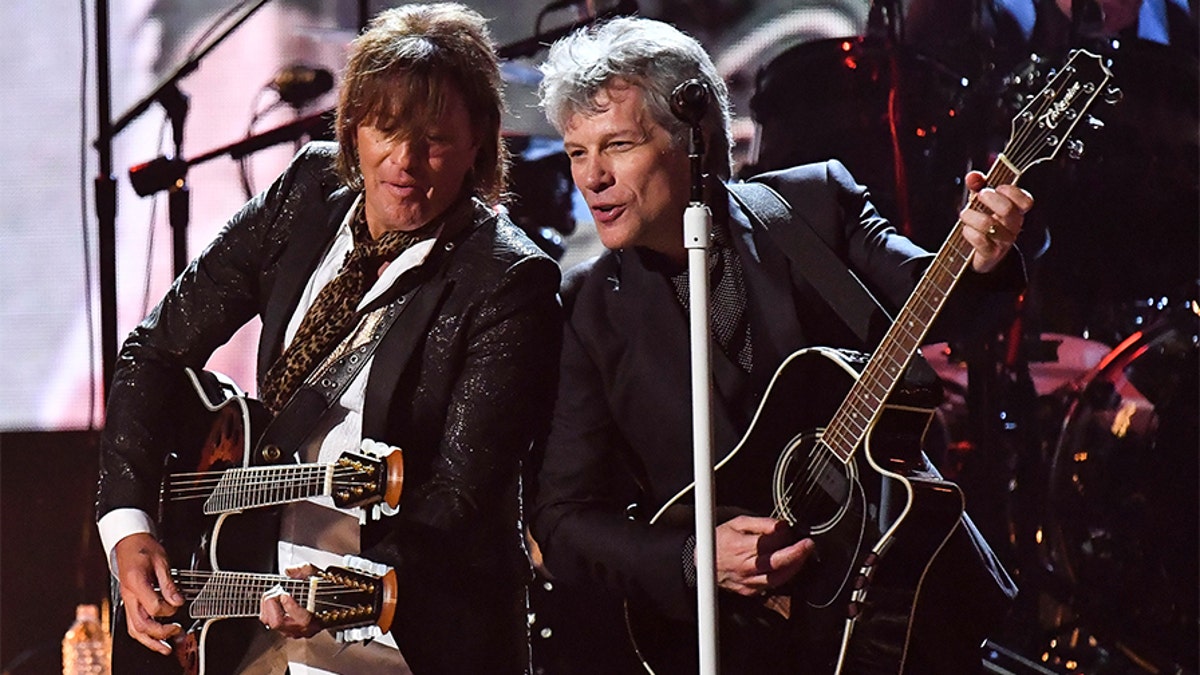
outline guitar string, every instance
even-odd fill
[[[245,476],[251,476],[268,475],[272,473],[281,473],[311,471],[325,473],[329,468],[330,464],[320,463],[322,464],[306,464],[276,467],[241,467],[191,472],[178,472],[169,474],[171,479],[184,479],[194,477],[204,480],[219,480],[222,476],[231,471],[236,471]],[[368,473],[364,470],[334,464],[334,472],[347,473]]]
[[[922,278],[912,296],[917,300],[906,304],[881,344],[880,350],[881,358],[870,360],[836,413],[833,421],[822,437],[830,440],[825,444],[832,452],[822,451],[819,445],[815,447],[816,471],[807,475],[804,484],[802,503],[806,511],[819,496],[818,488],[820,477],[827,471],[835,456],[847,464],[855,449],[865,436],[866,430],[878,414],[882,402],[902,373],[904,366],[924,331],[919,328],[915,334],[909,328],[914,325],[927,327],[936,312],[927,312],[927,317],[916,314],[912,308],[925,304],[927,310],[934,307],[925,301],[931,286],[940,298],[945,296],[942,290],[946,268],[942,261],[959,253],[965,241],[961,236],[959,220],[939,255],[931,265],[930,272]],[[965,268],[967,257],[960,255],[962,259],[959,274]],[[907,337],[907,343],[895,336]],[[897,358],[908,352],[907,358]],[[873,408],[875,413],[867,415]]]
[[[349,594],[374,595],[376,591],[356,586],[350,586],[327,579],[317,579],[314,590],[310,579],[299,580],[282,577],[223,572],[209,573],[194,573],[180,583],[181,591],[193,604],[189,611],[196,612],[195,603],[204,600],[200,610],[208,609],[207,615],[230,617],[258,615],[262,596],[277,587],[297,599],[298,604],[307,605],[310,601],[321,604],[314,613],[328,618],[328,613],[337,610],[358,610],[367,609],[373,614],[373,604],[344,597]],[[360,615],[359,619],[375,617]]]
[[[257,573],[197,570],[172,570],[172,577],[187,591],[199,592],[206,588],[213,589],[221,586],[240,587],[243,591],[259,587],[264,593],[278,586],[291,595],[307,594],[312,585],[313,578],[297,579],[276,575]],[[350,591],[364,591],[360,586],[349,585],[324,577],[317,577],[315,595],[322,597],[335,596]],[[364,578],[364,585],[372,581],[378,581],[377,577]]]
[[[245,473],[241,477],[230,482],[231,486],[248,488],[265,487],[277,487],[280,481],[308,480],[323,483],[328,470],[325,466],[314,469],[301,468],[267,472]],[[167,492],[175,498],[191,499],[207,497],[220,482],[226,471],[213,471],[211,472],[195,472],[188,474],[171,474],[172,481]],[[343,487],[355,486],[358,482],[346,479],[366,473],[352,468],[336,468],[333,475],[333,485]],[[199,476],[194,480],[181,480],[188,476]]]

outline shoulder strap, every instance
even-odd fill
[[[783,252],[788,256],[845,323],[865,345],[871,345],[877,336],[873,335],[871,318],[879,312],[890,321],[890,316],[842,260],[836,255],[802,216],[796,213],[783,197],[768,185],[759,182],[727,183],[728,191],[753,221],[769,233]]]
[[[321,417],[338,401],[348,385],[372,356],[383,337],[406,307],[410,306],[413,296],[423,287],[419,285],[407,293],[364,315],[357,325],[316,369],[305,380],[264,431],[260,445],[274,444],[286,453],[297,451]]]

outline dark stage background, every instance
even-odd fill
[[[0,434],[0,608],[0,661],[13,675],[61,673],[60,645],[64,632],[74,619],[76,603],[100,604],[108,592],[108,575],[93,517],[98,434],[90,431],[62,431],[58,432],[11,432]]]

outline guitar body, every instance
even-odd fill
[[[741,514],[781,517],[815,540],[820,560],[809,564],[781,596],[755,600],[720,592],[718,613],[722,668],[726,672],[897,674],[919,672],[905,667],[913,614],[930,562],[957,526],[963,511],[963,497],[957,486],[940,479],[928,464],[920,448],[939,396],[935,392],[897,388],[848,464],[831,454],[823,439],[824,427],[856,381],[866,360],[862,355],[822,347],[796,352],[779,368],[743,441],[714,469],[718,523]],[[632,639],[650,672],[696,672],[696,624],[666,621],[629,605],[626,610]],[[651,524],[692,524],[694,487],[687,487],[657,513]]]
[[[208,472],[267,463],[267,458],[255,455],[254,446],[270,415],[260,403],[243,395],[232,383],[213,373],[187,369],[186,374],[194,390],[179,397],[175,410],[179,411],[173,450],[166,459],[158,516],[159,535],[173,569],[212,571],[226,569],[274,573],[277,566],[278,513],[272,508],[210,516],[203,513],[204,499],[171,500],[165,497],[173,489],[187,489],[187,480],[198,480],[180,474]],[[149,650],[128,635],[123,604],[118,607],[114,619],[112,661],[114,674],[195,675],[235,672],[255,636],[264,631],[260,623],[252,618],[193,620],[187,615],[188,603],[170,620],[179,623],[186,631],[174,640],[172,656],[163,656]]]

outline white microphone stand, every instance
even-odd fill
[[[683,219],[684,245],[688,253],[688,263],[693,423],[693,457],[695,512],[695,549],[697,580],[699,667],[700,675],[715,675],[719,672],[715,553],[715,534],[711,399],[712,392],[710,344],[708,254],[711,212],[703,201],[702,157],[704,152],[702,131],[699,122],[707,103],[708,89],[698,80],[690,80],[677,88],[673,97],[673,108],[676,114],[691,125],[689,156],[691,163],[691,198]]]

